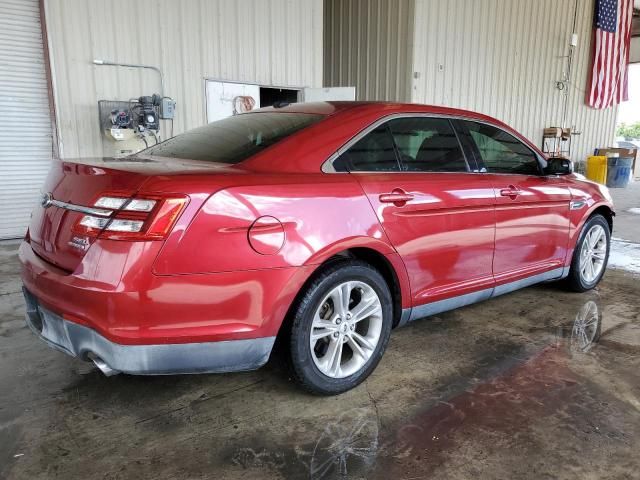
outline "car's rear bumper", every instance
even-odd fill
[[[54,348],[75,357],[85,360],[92,360],[106,374],[123,372],[131,374],[150,375],[196,373],[213,373],[252,370],[264,365],[268,359],[276,337],[271,337],[213,342],[143,345],[124,345],[112,342],[89,327],[70,321],[42,306],[38,301],[27,289],[23,289],[26,302],[26,317],[28,325],[41,339]]]
[[[21,275],[25,288],[37,298],[39,304],[70,322],[87,327],[113,343],[123,345],[194,344],[257,339],[276,336],[289,307],[311,267],[299,267],[186,275],[154,275],[151,268],[159,247],[153,242],[139,242],[133,245],[115,241],[104,241],[91,247],[80,265],[73,273],[61,271],[35,254],[28,242],[23,242],[20,248]]]

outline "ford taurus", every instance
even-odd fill
[[[258,368],[268,360],[277,337],[286,346],[295,379],[305,388],[317,394],[337,394],[356,386],[368,376],[381,360],[392,330],[414,320],[487,299],[540,282],[561,280],[578,293],[592,288],[601,280],[607,264],[614,211],[608,190],[573,173],[567,160],[545,157],[531,142],[498,120],[468,111],[411,104],[337,102],[293,105],[256,110],[191,130],[125,159],[87,159],[59,161],[53,165],[20,251],[28,324],[39,337],[58,350],[95,363],[104,373],[159,374],[238,371]]]

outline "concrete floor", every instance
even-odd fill
[[[153,478],[201,479],[340,478],[395,479],[460,478],[565,478],[569,479],[638,478],[640,441],[640,275],[624,269],[610,269],[597,290],[584,294],[568,293],[549,283],[421,321],[394,332],[386,355],[373,375],[357,389],[337,397],[319,398],[306,395],[293,385],[277,358],[257,372],[219,375],[152,377],[115,376],[107,379],[93,367],[47,348],[26,328],[14,244],[0,245],[0,478],[22,479]],[[621,264],[640,261],[640,233],[636,230],[640,217],[628,209],[640,207],[640,184],[614,193],[619,200],[615,236],[627,241],[614,244]],[[584,336],[576,325],[588,310],[599,312],[599,330]]]

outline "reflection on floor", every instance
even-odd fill
[[[244,479],[297,478],[329,479],[334,478],[401,479],[432,478],[637,478],[640,437],[640,310],[638,276],[623,270],[609,270],[598,290],[584,294],[571,294],[549,283],[414,323],[395,332],[383,360],[372,376],[360,387],[339,397],[317,398],[302,393],[288,380],[286,370],[277,358],[258,372],[220,375],[142,378],[122,375],[106,378],[90,365],[69,358],[45,347],[25,327],[14,248],[0,247],[0,478],[23,479],[56,478],[239,478]]]

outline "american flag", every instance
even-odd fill
[[[633,9],[633,0],[596,0],[594,32],[594,38],[592,46],[592,68],[586,90],[586,105],[599,109],[606,108],[624,101],[628,100],[628,74],[629,52],[631,36],[631,25]]]

